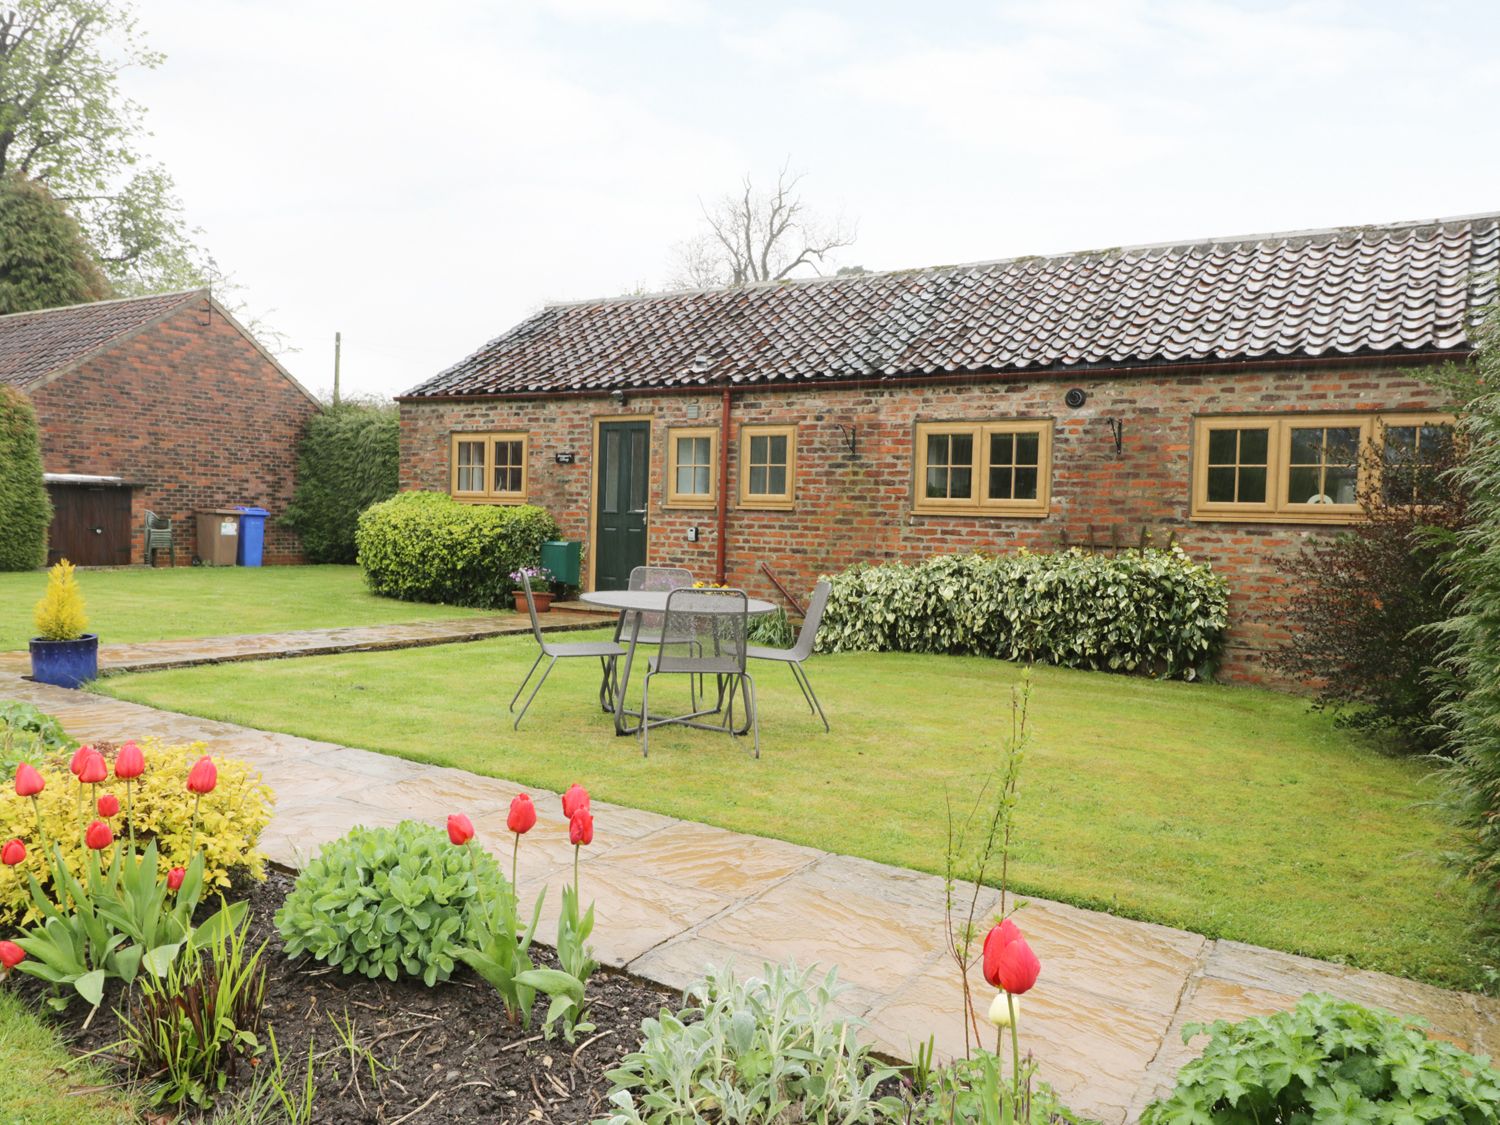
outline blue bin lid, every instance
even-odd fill
[[[237,510],[246,515],[259,516],[265,516],[269,514],[268,510],[260,507],[239,505],[236,505]]]

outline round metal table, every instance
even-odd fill
[[[671,591],[613,590],[581,593],[579,600],[595,606],[616,610],[629,619],[629,639],[625,642],[626,628],[621,628],[621,640],[627,644],[623,670],[614,693],[614,718],[617,735],[638,734],[639,728],[626,725],[625,700],[639,633],[642,614],[648,612],[665,613]],[[775,604],[764,600],[751,598],[747,602],[746,612],[751,617],[769,614],[775,610]]]

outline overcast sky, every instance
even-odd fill
[[[693,0],[358,0],[139,0],[140,24],[167,61],[156,71],[127,75],[126,90],[148,109],[149,152],[167,165],[203,242],[246,288],[241,298],[289,336],[288,368],[314,390],[330,386],[334,330],[343,331],[345,391],[397,394],[458,360],[545,303],[659,287],[672,274],[672,245],[697,231],[699,200],[729,191],[746,171],[767,179],[789,157],[815,207],[858,221],[858,242],[839,261],[882,270],[1147,242],[1500,211],[1500,3],[1040,0],[1034,3],[861,2],[814,4]]]

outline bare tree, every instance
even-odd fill
[[[808,210],[798,190],[804,175],[789,172],[789,165],[782,165],[772,190],[757,189],[747,173],[740,191],[700,205],[708,229],[675,247],[676,268],[670,284],[691,287],[722,287],[785,279],[804,266],[819,274],[835,251],[855,243],[856,227],[841,217],[830,220]]]

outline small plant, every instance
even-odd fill
[[[458,948],[473,947],[480,894],[490,901],[509,891],[495,861],[481,851],[452,848],[440,829],[407,820],[394,828],[358,828],[323,848],[304,869],[275,919],[290,957],[307,953],[346,972],[395,980],[403,974],[421,979],[428,987],[451,976]]]
[[[609,1100],[614,1110],[595,1125],[672,1125],[691,1121],[872,1123],[904,1120],[904,1105],[898,1097],[877,1097],[877,1087],[897,1072],[876,1063],[856,1038],[857,1024],[833,1017],[831,1007],[842,989],[833,971],[817,981],[809,970],[766,965],[762,976],[740,981],[727,969],[716,970],[686,992],[684,1009],[642,1021],[641,1045],[606,1075],[614,1085]]]
[[[510,573],[509,578],[520,588],[523,579],[530,583],[533,588],[549,584],[553,581],[553,575],[546,567],[538,566],[526,566]]]
[[[71,752],[78,743],[69,737],[56,718],[43,712],[32,704],[14,700],[0,701],[0,781],[8,782],[13,779],[16,766],[22,761],[38,767],[48,756]]]
[[[84,636],[88,623],[82,594],[75,576],[75,567],[64,558],[49,569],[47,586],[43,597],[35,607],[34,618],[38,638],[57,641],[76,640]]]
[[[310,1040],[307,1059],[299,1080],[295,1081],[280,1051],[273,1027],[267,1027],[270,1063],[260,1065],[250,1086],[218,1107],[213,1118],[214,1125],[315,1125],[314,1110],[317,1092],[316,1045]]]
[[[120,1016],[123,1047],[143,1074],[158,1080],[150,1093],[153,1104],[211,1106],[233,1077],[240,1060],[256,1058],[261,1050],[258,1034],[266,986],[266,968],[261,964],[265,943],[249,951],[249,919],[242,919],[237,925],[220,927],[202,949],[187,948],[160,978],[143,977],[136,998]]]
[[[1428,1038],[1421,1023],[1320,994],[1305,995],[1294,1010],[1232,1024],[1226,1021],[1184,1027],[1184,1043],[1206,1032],[1210,1037],[1201,1057],[1181,1068],[1173,1094],[1146,1107],[1141,1125],[1211,1125],[1247,1122],[1366,1122],[1387,1125],[1409,1122],[1479,1125],[1500,1120],[1500,1071],[1449,1044]]]
[[[311,1058],[310,1064],[326,1057],[335,1056],[344,1060],[349,1069],[349,1076],[342,1089],[345,1094],[351,1087],[363,1106],[368,1110],[360,1080],[361,1072],[365,1074],[373,1092],[378,1093],[380,1082],[379,1075],[391,1068],[379,1059],[370,1048],[359,1041],[358,1032],[346,1009],[342,1018],[330,1014],[329,1021],[337,1041],[336,1046]],[[341,1075],[336,1068],[331,1076],[336,1083]]]
[[[1039,1125],[1076,1125],[1080,1119],[1061,1103],[1049,1086],[1035,1082],[1035,1063],[1028,1060],[1023,1067],[1019,1097],[1013,1083],[1006,1081],[999,1056],[982,1050],[972,1058],[960,1058],[913,1079],[914,1096],[908,1121],[911,1125],[952,1125],[957,1122],[976,1125],[1010,1125],[1021,1122],[1033,1122]]]
[[[786,648],[791,646],[795,638],[795,633],[788,619],[785,609],[778,606],[774,612],[760,616],[751,622],[747,635],[748,643],[765,647]]]

